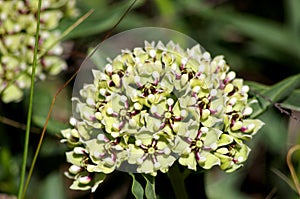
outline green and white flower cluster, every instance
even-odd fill
[[[180,164],[192,170],[199,168],[208,169],[218,165],[224,171],[231,172],[242,166],[243,162],[247,159],[250,149],[244,142],[251,139],[254,134],[262,127],[263,123],[256,119],[248,119],[252,112],[248,99],[249,86],[243,84],[243,80],[235,78],[236,74],[230,70],[222,55],[212,58],[208,52],[202,52],[199,45],[185,50],[178,45],[171,41],[165,45],[161,42],[155,43],[145,42],[145,47],[138,47],[131,50],[124,50],[106,65],[104,71],[93,70],[94,83],[85,84],[80,91],[80,97],[73,97],[77,116],[70,119],[73,128],[62,130],[63,142],[67,142],[72,150],[66,153],[68,162],[72,164],[66,173],[74,182],[70,188],[84,190],[91,188],[93,192],[104,179],[106,175],[117,169],[129,172],[156,175],[158,171],[167,172],[174,162],[178,160]]]
[[[38,0],[0,0],[0,88],[1,100],[6,103],[14,101],[21,101],[23,94],[23,90],[30,87],[30,77],[32,70],[32,65],[35,41],[37,18]],[[54,30],[58,27],[60,20],[64,17],[77,15],[77,11],[75,8],[75,0],[43,0],[42,3],[39,46],[39,53],[46,53],[40,59],[37,65],[36,74],[38,79],[44,80],[47,75],[55,75],[67,67],[66,63],[61,57],[63,50],[62,46],[58,44],[52,47],[51,46],[57,39],[60,35],[60,31]]]

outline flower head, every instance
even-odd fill
[[[80,92],[80,97],[73,97],[77,118],[71,123],[75,128],[63,131],[64,139],[72,146],[73,151],[67,153],[68,160],[75,169],[79,167],[72,188],[84,186],[84,183],[80,183],[81,173],[90,178],[87,188],[97,186],[96,182],[92,176],[110,173],[117,169],[129,172],[145,173],[155,176],[158,171],[166,172],[178,158],[179,163],[189,169],[196,170],[198,165],[204,169],[209,169],[216,165],[229,172],[238,169],[247,158],[250,149],[245,145],[244,140],[250,139],[263,124],[260,120],[248,119],[252,111],[248,104],[248,86],[243,85],[242,79],[235,79],[235,73],[231,71],[222,56],[212,58],[208,52],[202,52],[199,45],[186,50],[171,41],[165,45],[161,42],[155,43],[145,42],[145,46],[123,51],[106,65],[103,72],[98,70],[92,70],[94,79],[93,83],[84,85]],[[72,155],[77,152],[82,153],[80,157]],[[76,131],[76,136],[70,136],[74,130]]]
[[[32,62],[35,42],[36,26],[37,20],[36,18],[38,1],[20,0],[0,0],[0,33],[1,37],[0,46],[0,92],[2,101],[6,103],[14,101],[21,101],[23,94],[23,90],[30,87],[30,78],[32,71]],[[75,4],[74,0],[69,1],[59,0],[45,0],[42,4],[41,18],[40,23],[39,48],[39,52],[40,54],[44,53],[37,64],[36,73],[37,79],[44,80],[47,75],[57,75],[61,70],[66,69],[66,62],[60,57],[63,51],[62,47],[59,43],[52,47],[53,44],[59,36],[60,32],[56,30],[62,17],[73,16],[76,14]]]

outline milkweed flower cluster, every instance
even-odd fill
[[[101,182],[105,179],[105,175],[119,169],[124,171],[148,174],[155,176],[159,170],[165,174],[172,165],[176,161],[187,168],[195,171],[199,168],[208,169],[217,166],[228,172],[234,171],[240,167],[247,158],[250,150],[244,142],[250,139],[264,124],[259,120],[250,118],[252,111],[248,101],[249,86],[243,84],[243,80],[235,77],[235,73],[230,70],[222,55],[212,58],[208,52],[202,52],[199,45],[185,50],[171,41],[165,45],[161,42],[155,43],[145,42],[145,47],[138,47],[131,50],[125,49],[105,66],[105,71],[93,70],[94,83],[85,84],[80,91],[80,97],[73,97],[77,117],[71,117],[70,122],[73,127],[62,131],[63,138],[61,142],[66,142],[73,149],[66,153],[67,160],[71,165],[66,175],[75,181],[70,188],[83,190],[90,189],[94,191]]]
[[[6,103],[14,101],[21,101],[23,94],[23,90],[30,87],[30,78],[32,71],[32,65],[35,41],[37,19],[38,1],[24,0],[0,0],[0,85],[0,92],[2,101]],[[42,3],[40,23],[39,48],[39,53],[45,53],[44,54],[37,63],[36,74],[38,79],[43,80],[45,79],[47,75],[55,75],[67,67],[65,61],[60,57],[64,51],[62,47],[59,43],[52,47],[51,46],[60,35],[59,31],[55,30],[58,26],[61,19],[64,17],[77,15],[77,11],[75,7],[75,0],[71,0],[67,1],[63,0],[44,0]]]

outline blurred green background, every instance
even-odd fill
[[[250,81],[271,85],[289,76],[300,72],[300,0],[294,0],[184,0],[138,0],[132,9],[114,31],[113,34],[133,28],[149,26],[155,26],[173,29],[192,37],[214,56],[223,54],[233,70],[237,72],[238,76]],[[287,150],[292,144],[299,144],[300,122],[292,119],[287,115],[281,114],[276,108],[272,107],[260,117],[266,124],[250,144],[252,149],[249,159],[243,168],[233,174],[227,174],[216,169],[207,172],[205,176],[206,190],[208,197],[213,199],[284,198],[297,198],[296,192],[287,184],[291,182],[290,174],[285,161]],[[67,188],[71,182],[64,177],[63,172],[69,167],[65,162],[64,152],[68,149],[60,141],[60,130],[68,126],[68,119],[71,114],[71,104],[72,82],[58,98],[48,127],[47,132],[26,198],[52,199],[75,198],[125,198],[131,178],[123,173],[117,173],[109,177],[108,181],[102,185],[94,195],[87,192],[72,191]],[[128,8],[132,1],[110,0],[78,0],[78,7],[82,15],[92,8],[96,11],[64,39],[65,57],[69,65],[69,69],[57,77],[53,77],[44,82],[37,82],[36,87],[33,121],[34,125],[31,132],[28,166],[29,167],[53,96],[56,91],[76,70],[86,56],[88,49],[95,46],[100,42]],[[28,92],[25,98],[21,103],[0,104],[0,193],[16,195],[19,179],[24,136],[25,132],[21,124],[26,123],[27,106],[29,97]],[[300,154],[295,154],[295,164],[297,172],[300,176]],[[173,194],[166,191],[169,185],[165,184],[166,189],[158,187],[158,192],[164,192],[165,198],[169,198]],[[75,21],[64,20],[60,26],[60,30],[64,30]],[[296,102],[300,107],[300,98],[296,98]],[[187,185],[192,187],[194,178]],[[193,198],[198,198],[195,189]],[[126,198],[131,198],[130,193]],[[162,182],[165,177],[161,176]]]

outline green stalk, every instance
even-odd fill
[[[183,174],[185,173],[181,173],[179,169],[178,163],[174,163],[173,165],[168,172],[169,176],[172,186],[176,199],[188,199],[188,197],[185,186],[185,179],[186,175]]]
[[[30,169],[25,183],[25,187],[22,195],[19,199],[25,198],[24,197],[27,189],[33,172],[38,155],[42,145],[43,140],[52,111],[57,97],[61,92],[76,76],[80,70],[82,68],[79,68],[72,76],[71,78],[67,80],[65,84],[61,86],[55,94],[52,100],[51,106],[50,106],[46,120],[41,134],[37,149],[36,149]],[[66,30],[65,30],[59,38],[59,39],[54,42],[50,47],[55,44],[61,39],[74,29],[81,23],[89,16],[93,13],[94,10],[91,10],[88,12],[80,18],[72,25]],[[105,38],[97,45],[99,45],[110,36],[115,29],[121,22],[126,15],[131,9],[137,0],[134,0],[132,3],[122,16],[114,26],[110,30],[107,34]],[[35,58],[37,59],[42,56],[45,51],[41,52],[40,56]],[[82,64],[84,64],[85,60]]]
[[[37,61],[38,47],[39,34],[40,24],[40,18],[41,6],[42,0],[38,0],[37,20],[37,24],[35,40],[35,46],[34,50],[33,61],[31,79],[30,95],[28,111],[27,120],[26,130],[24,144],[24,150],[22,164],[21,173],[21,177],[19,185],[18,195],[18,199],[22,199],[22,196],[26,195],[24,194],[23,193],[24,183],[26,172],[26,166],[28,153],[29,139],[31,122],[32,114],[33,101],[34,91],[35,76],[36,70]]]
[[[52,113],[57,97],[61,92],[76,76],[79,71],[80,70],[76,71],[68,81],[61,87],[59,89],[55,94],[52,100],[51,106],[50,106],[42,132],[40,136],[40,139],[36,150],[33,158],[25,184],[25,186],[23,196],[24,198],[24,195],[29,185],[30,180],[36,163],[37,158],[41,148],[43,140],[47,127],[48,123]],[[64,32],[60,38],[60,39],[75,28],[89,16],[92,14],[93,10],[90,10],[90,11],[80,18]],[[54,42],[57,43],[58,41]]]

